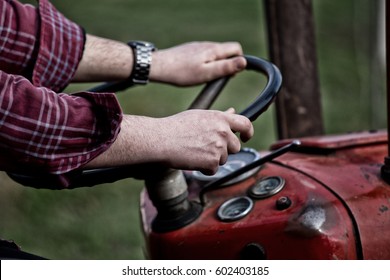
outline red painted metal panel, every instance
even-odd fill
[[[279,162],[292,167],[320,181],[340,197],[340,198],[347,206],[357,227],[361,243],[363,258],[370,259],[390,259],[390,237],[387,233],[390,229],[390,186],[383,181],[380,176],[380,168],[387,151],[386,142],[380,141],[377,143],[367,141],[371,144],[364,144],[353,146],[347,149],[334,150],[333,153],[326,155],[313,155],[294,153],[288,154],[278,159]],[[361,133],[359,142],[364,143],[363,139],[365,136]],[[366,139],[371,139],[372,133],[366,135]]]
[[[159,259],[241,259],[244,248],[249,244],[256,244],[264,249],[266,259],[390,259],[390,211],[390,187],[380,179],[380,167],[387,150],[386,141],[386,133],[381,132],[367,133],[302,139],[303,147],[301,152],[288,153],[271,163],[266,164],[254,177],[235,185],[206,194],[206,205],[202,214],[195,222],[181,229],[166,233],[151,232],[150,227],[151,222],[156,213],[147,196],[143,194],[141,207],[146,241],[150,258]],[[263,199],[254,200],[254,206],[251,212],[240,220],[233,222],[221,222],[216,215],[219,206],[228,199],[239,196],[247,195],[250,187],[258,181],[266,176],[280,176],[285,179],[285,187],[276,195]],[[289,208],[282,210],[276,209],[276,201],[282,197],[287,197],[293,202]],[[200,187],[194,183],[190,185],[190,196],[196,200]],[[305,149],[310,146],[310,150]]]

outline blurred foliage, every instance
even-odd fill
[[[0,237],[7,239],[13,239],[27,251],[53,259],[144,259],[143,249],[144,245],[139,216],[139,194],[142,189],[142,183],[131,179],[123,180],[112,184],[74,190],[53,191],[24,188],[11,181],[4,173],[0,173],[2,185],[0,189]],[[190,41],[210,40],[215,41],[240,41],[246,54],[268,57],[262,1],[254,0],[213,0],[209,1],[195,0],[136,1],[132,0],[88,0],[68,1],[53,0],[54,5],[71,19],[85,28],[89,33],[122,41],[133,39],[153,41],[160,49]],[[353,130],[381,128],[385,126],[385,107],[383,93],[383,65],[379,59],[374,59],[376,38],[373,34],[373,25],[377,17],[372,5],[378,1],[362,0],[329,1],[313,0],[316,20],[318,55],[326,133],[340,133]],[[199,91],[201,87],[183,88],[152,84],[146,87],[139,87],[117,94],[123,109],[127,113],[159,117],[169,115],[184,110]],[[214,107],[223,110],[231,106],[240,111],[257,94],[264,84],[264,78],[252,73],[245,73],[233,78]],[[245,145],[260,149],[267,149],[276,138],[275,132],[274,111],[272,107],[255,123],[255,138]],[[72,92],[85,89],[92,85],[71,85],[66,91]]]

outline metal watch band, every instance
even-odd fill
[[[152,43],[140,41],[131,41],[126,44],[132,48],[134,56],[134,64],[132,72],[129,78],[134,84],[138,84],[143,85],[147,84],[149,79],[149,75],[152,58],[152,52],[156,49]]]

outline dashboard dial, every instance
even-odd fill
[[[251,187],[249,191],[249,195],[253,198],[255,198],[260,199],[269,197],[274,195],[281,191],[284,188],[285,184],[285,180],[282,178],[278,176],[273,176],[269,177],[263,178],[257,182]]]

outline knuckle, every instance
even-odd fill
[[[223,144],[224,141],[221,139],[226,139],[228,137],[229,133],[230,132],[226,131],[226,129],[221,129],[218,131],[218,135],[222,138],[218,141],[217,140],[218,144]]]
[[[222,149],[226,146],[225,145],[224,141],[221,140],[217,140],[215,143],[215,148],[218,150]]]

